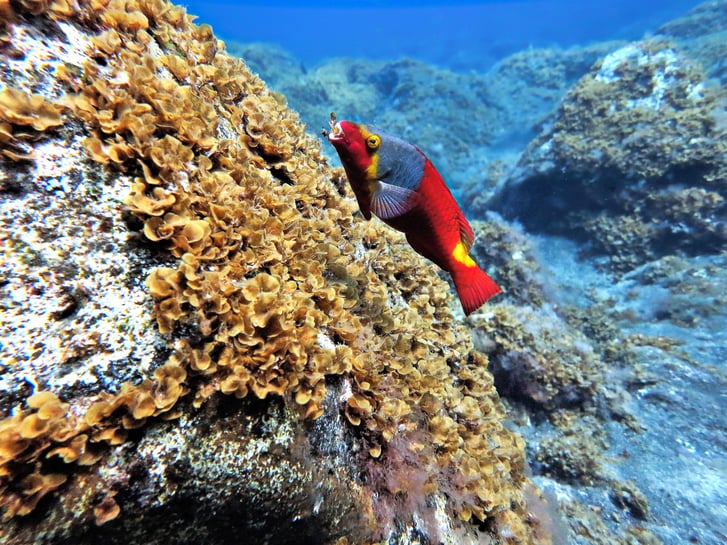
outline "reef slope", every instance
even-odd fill
[[[433,542],[458,543],[550,543],[546,507],[524,474],[524,441],[504,426],[504,414],[485,360],[452,315],[448,285],[390,229],[360,220],[340,172],[328,166],[318,144],[290,109],[238,60],[230,57],[207,25],[195,26],[183,9],[160,0],[0,1],[0,242],[2,246],[2,373],[0,384],[0,498],[4,519],[0,535],[2,543],[234,543],[243,535],[252,542],[299,543]]]

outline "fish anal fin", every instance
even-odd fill
[[[458,242],[452,251],[452,256],[456,262],[467,267],[476,267],[477,265],[475,261],[470,257],[469,253],[469,249],[466,244],[462,241]]]
[[[385,220],[400,216],[410,211],[413,206],[412,197],[415,192],[410,189],[382,182],[377,182],[374,186],[371,198],[371,211],[378,217]]]

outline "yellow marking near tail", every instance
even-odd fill
[[[468,254],[468,252],[464,244],[460,240],[452,251],[452,255],[455,260],[463,264],[468,267],[472,267],[477,266],[475,262]]]

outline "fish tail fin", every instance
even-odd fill
[[[462,264],[450,270],[456,290],[464,311],[466,315],[469,315],[482,306],[488,300],[495,295],[501,292],[501,289],[490,276],[487,275],[479,266],[475,265],[469,266]]]

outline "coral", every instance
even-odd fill
[[[152,426],[203,409],[221,394],[248,399],[284,398],[290,411],[312,423],[328,410],[342,414],[349,440],[361,451],[360,496],[373,498],[370,512],[382,534],[417,522],[399,501],[424,508],[446,497],[445,517],[485,521],[492,534],[505,542],[529,542],[522,439],[503,426],[504,415],[485,363],[449,310],[449,291],[432,267],[410,251],[402,237],[377,223],[364,223],[354,214],[355,204],[341,194],[340,172],[329,168],[314,137],[305,134],[299,119],[241,61],[229,57],[208,26],[194,26],[183,9],[159,0],[114,0],[71,5],[59,2],[31,7],[13,4],[18,13],[32,13],[70,33],[80,25],[106,30],[83,43],[88,49],[82,65],[63,68],[58,83],[66,94],[62,129],[73,133],[74,147],[108,179],[108,188],[82,177],[60,193],[61,200],[79,192],[115,192],[111,225],[121,232],[131,228],[131,241],[111,248],[142,252],[148,258],[106,276],[112,287],[114,275],[138,289],[146,310],[152,305],[156,328],[138,326],[155,347],[144,368],[134,368],[131,378],[114,370],[110,389],[103,380],[92,387],[55,382],[57,370],[35,373],[30,369],[35,395],[19,394],[19,403],[4,402],[0,495],[8,519],[31,512],[45,496],[58,498],[44,507],[74,520],[90,520],[104,529],[120,525],[130,501],[95,473]],[[63,353],[78,367],[94,358],[109,360],[103,344],[109,337],[89,322],[85,334],[65,338],[51,354]],[[61,290],[50,314],[66,328],[98,304],[94,288]],[[56,129],[47,100],[30,100],[31,112],[15,107],[14,122]],[[51,276],[63,267],[69,280],[82,260],[69,248],[61,260],[45,261]],[[16,256],[24,241],[6,227],[3,238]],[[65,491],[75,491],[83,513],[74,513]],[[31,351],[21,340],[13,361],[20,363]],[[24,269],[30,278],[38,263],[28,259]],[[329,395],[332,383],[346,385],[336,396]],[[60,229],[68,229],[68,216],[57,215]],[[11,520],[9,532],[22,532],[23,526]],[[37,400],[53,395],[49,409]],[[50,350],[42,341],[35,350]],[[123,338],[135,337],[125,328]]]

